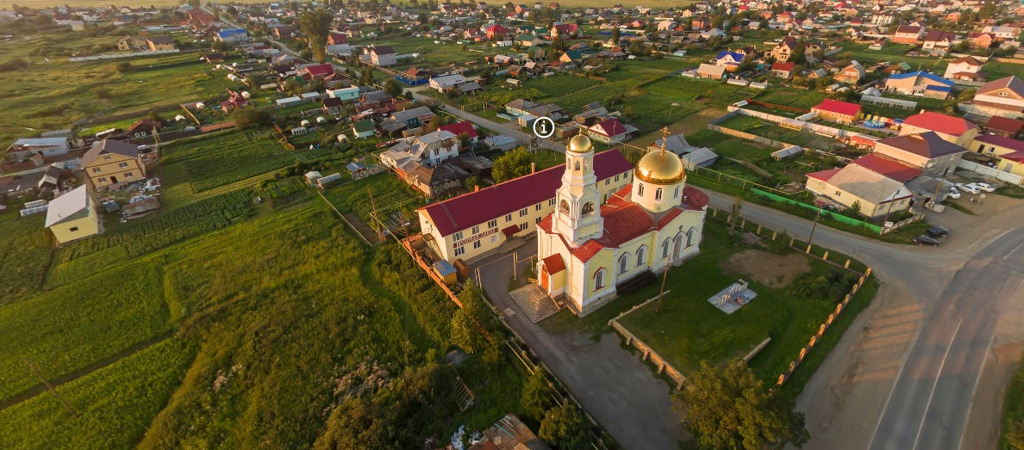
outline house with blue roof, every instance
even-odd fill
[[[719,53],[716,59],[716,66],[724,67],[729,71],[735,71],[743,62],[746,59],[747,55],[743,53],[725,50]]]
[[[231,43],[244,42],[250,40],[247,31],[243,28],[231,28],[229,29],[224,29],[217,32],[213,38],[217,41]]]
[[[931,98],[944,99],[948,98],[951,93],[954,82],[950,80],[929,72],[923,71],[917,71],[901,74],[893,74],[886,81],[883,89],[887,92],[892,92],[904,95],[922,96]]]

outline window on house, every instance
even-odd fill
[[[625,254],[620,257],[619,262],[619,273],[622,274],[626,273],[628,270],[628,263],[629,261],[628,254]]]
[[[535,211],[541,211],[542,207],[542,205],[543,204],[539,203],[535,205]]]
[[[478,240],[473,243],[473,248],[475,249],[479,249],[481,246],[482,245],[480,240]]]
[[[580,162],[578,161],[577,160],[574,164],[574,171],[580,171]]]
[[[519,211],[519,217],[523,217],[527,215],[528,215],[528,208],[524,208]]]
[[[460,231],[454,234],[454,240],[458,241],[463,239],[463,231]]]
[[[108,180],[104,177],[100,177],[98,181],[102,183],[106,183],[107,181]]]
[[[129,164],[125,162],[121,162],[120,164],[119,162],[119,167],[122,168],[126,168],[130,165]]]
[[[472,229],[472,234],[478,234],[480,231],[480,226],[473,226]]]
[[[583,215],[592,214],[594,211],[594,206],[592,202],[589,202],[585,203],[581,211]]]
[[[638,187],[638,194],[641,196],[643,196],[644,192],[644,186],[641,182]]]
[[[548,206],[554,206],[556,201],[557,200],[553,198],[548,200]]]
[[[456,257],[461,256],[465,253],[464,247],[463,246],[459,246],[454,249],[454,254]]]
[[[671,243],[671,239],[666,238],[666,239],[663,243],[663,249],[662,247],[663,253],[662,258],[667,258],[669,255],[670,247]]]
[[[663,190],[662,188],[658,188],[656,189],[655,200],[661,200],[663,196]]]
[[[615,175],[614,180],[616,182],[618,182],[620,178],[620,175]]]
[[[528,223],[525,222],[521,224],[520,225],[519,227],[520,231],[524,231],[528,229]]]
[[[595,274],[594,278],[595,280],[595,291],[604,288],[605,284],[605,269],[599,269]]]
[[[645,258],[646,248],[645,246],[641,246],[637,251],[636,254],[637,260],[636,264],[638,267],[642,266],[645,262]]]
[[[677,199],[679,198],[681,188],[678,186],[676,186],[675,189],[674,194],[674,198]]]
[[[565,214],[569,214],[570,210],[570,206],[568,202],[566,200],[562,200],[560,204],[560,209],[561,213]]]
[[[97,167],[92,169],[93,173],[100,173],[101,171],[101,169]]]
[[[487,225],[488,225],[488,228],[496,228],[497,226],[497,219],[496,219],[489,221]]]
[[[512,221],[512,214],[510,213],[505,216],[505,222],[508,223]]]
[[[126,178],[129,179],[133,178],[133,173],[131,172],[127,172],[125,175]]]
[[[536,223],[540,224],[539,223],[542,219],[543,218],[539,217],[535,219],[535,223]]]
[[[77,227],[72,227],[68,230],[71,232],[76,232],[80,229]]]
[[[691,227],[686,233],[686,246],[689,247],[693,245],[695,237],[695,228]]]
[[[608,178],[606,179],[605,179],[604,183],[606,186],[610,185],[611,180],[612,179]]]

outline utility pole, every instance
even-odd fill
[[[80,413],[76,410],[73,407],[65,398],[58,393],[53,385],[47,380],[43,376],[35,365],[26,359],[22,357],[23,363],[24,361],[34,375],[36,375],[50,393],[52,393],[72,415],[76,418],[80,416]]]
[[[807,244],[810,246],[813,238],[814,233],[816,229],[816,225],[818,224],[822,210],[820,206],[815,217],[813,221],[812,228],[812,229],[809,236]]]

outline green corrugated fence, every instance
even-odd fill
[[[830,211],[822,209],[820,214],[838,222],[854,226],[863,227],[881,235],[882,227],[880,226],[849,217]],[[749,191],[755,194],[778,202],[794,205],[814,211],[818,211],[820,207],[800,202],[755,188],[753,188]]]

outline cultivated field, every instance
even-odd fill
[[[0,216],[0,261],[3,261],[4,270],[0,270],[0,304],[15,297],[38,290],[45,277],[50,255],[50,232],[44,228],[45,213],[20,219],[17,212],[11,211]]]

